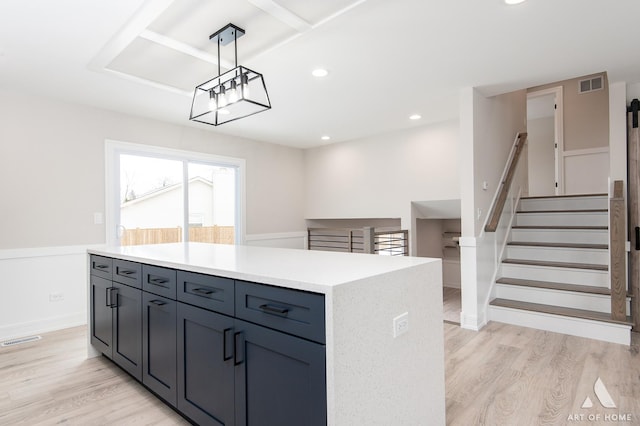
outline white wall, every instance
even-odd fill
[[[486,305],[492,285],[497,257],[496,247],[497,241],[494,233],[484,233],[483,229],[517,133],[524,131],[526,126],[526,91],[519,91],[489,98],[485,97],[474,88],[465,88],[460,93],[460,107],[461,149],[464,153],[460,158],[462,204],[461,202],[462,236],[460,241],[462,304],[461,327],[479,330],[486,322]],[[483,182],[487,183],[488,189],[483,189]]]
[[[2,89],[0,93],[0,142],[0,193],[3,199],[0,214],[0,268],[4,277],[0,286],[0,339],[48,329],[55,323],[56,327],[77,324],[77,313],[86,313],[86,298],[78,296],[86,294],[86,246],[105,243],[105,226],[93,224],[94,212],[105,213],[105,139],[159,146],[246,159],[246,233],[253,244],[276,244],[280,239],[291,245],[290,239],[282,239],[283,234],[299,235],[304,229],[304,193],[303,152],[297,149],[228,136],[210,131],[175,125],[91,107],[57,101]],[[48,302],[50,292],[64,292],[64,302]],[[268,240],[273,233],[277,239]]]
[[[458,146],[459,127],[455,120],[377,136],[305,150],[305,177],[306,183],[305,206],[305,217],[313,219],[354,218],[401,218],[401,228],[411,230],[411,200],[422,200],[459,199]]]

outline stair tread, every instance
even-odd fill
[[[603,213],[608,212],[608,209],[551,209],[547,210],[520,210],[515,213],[522,214],[548,213]]]
[[[523,259],[503,259],[501,263],[514,264],[520,264],[534,266],[539,266],[558,267],[562,268],[583,269],[603,271],[608,271],[608,265],[594,264],[578,263],[566,262],[544,261],[533,260]]]
[[[513,246],[526,246],[543,247],[566,248],[593,249],[600,249],[604,250],[608,249],[608,244],[599,244],[577,243],[571,243],[539,242],[522,242],[512,241],[506,245]]]
[[[608,193],[595,193],[591,194],[574,194],[564,195],[542,196],[521,197],[521,200],[531,200],[548,199],[569,198],[592,197],[604,197],[602,196],[608,197]]]
[[[583,285],[571,284],[555,282],[541,281],[507,277],[502,277],[496,280],[496,283],[527,287],[531,287],[576,292],[593,294],[610,295],[611,293],[609,288],[603,287]]]
[[[489,303],[493,306],[509,308],[544,313],[568,317],[580,318],[585,319],[632,326],[631,318],[628,316],[626,321],[621,321],[610,319],[610,314],[594,311],[563,307],[551,305],[541,304],[503,299],[495,299]]]
[[[554,229],[559,230],[563,229],[570,230],[607,230],[609,226],[588,226],[580,225],[576,226],[560,225],[516,225],[511,228],[514,229]]]

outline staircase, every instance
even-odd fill
[[[489,319],[496,321],[628,345],[630,341],[631,322],[629,317],[627,321],[615,321],[611,319],[611,294],[609,282],[608,217],[608,194],[595,194],[578,196],[534,197],[521,199],[511,230],[511,237],[507,245],[492,295],[494,299],[489,303]],[[630,300],[627,296],[627,316],[630,311]]]

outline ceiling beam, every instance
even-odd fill
[[[312,29],[312,25],[294,13],[272,0],[248,0],[251,4],[284,23],[301,33]]]
[[[147,29],[146,29],[139,34],[140,37],[166,47],[216,65],[218,64],[217,57],[207,52],[195,48],[187,44]],[[235,66],[232,62],[222,59],[220,61],[221,68],[231,69]]]

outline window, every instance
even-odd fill
[[[244,222],[242,213],[244,160],[148,146],[107,141],[107,243],[113,245],[132,245],[192,241],[213,243],[234,244],[242,241],[242,226]]]

